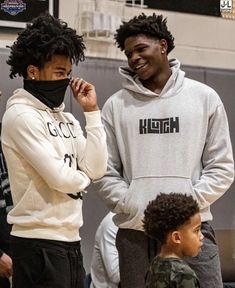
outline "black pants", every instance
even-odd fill
[[[151,260],[154,258],[160,248],[160,244],[146,236],[144,232],[135,230],[127,229],[119,229],[117,233],[116,240],[116,244],[119,255],[120,280],[122,288],[145,288],[145,278],[149,268]]]
[[[84,288],[85,271],[83,265],[82,255],[80,249],[80,242],[74,242],[70,243],[58,241],[15,237],[11,236],[11,248],[13,263],[13,288]]]

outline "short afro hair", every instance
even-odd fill
[[[164,194],[162,193],[156,197],[156,199],[150,202],[144,212],[143,226],[145,233],[150,237],[159,240],[163,244],[164,244],[169,233],[176,230],[189,221],[191,217],[198,213],[199,213],[199,207],[197,201],[191,196],[184,194],[176,193]]]
[[[11,49],[9,58],[6,63],[11,66],[10,78],[16,77],[17,74],[27,79],[27,67],[30,65],[36,65],[40,70],[44,66],[46,62],[50,61],[53,55],[59,55],[68,56],[72,63],[78,64],[79,61],[85,61],[85,56],[84,54],[85,46],[83,42],[83,37],[76,34],[76,30],[68,27],[67,23],[50,15],[49,13],[44,13],[36,18],[22,31],[18,35],[16,40],[10,48]]]
[[[127,22],[123,21],[118,30],[116,30],[116,34],[113,36],[116,41],[117,47],[123,51],[125,47],[124,48],[125,40],[129,37],[139,35],[141,34],[147,36],[145,37],[160,39],[158,40],[165,39],[167,43],[167,54],[173,50],[175,46],[174,45],[174,39],[171,33],[168,29],[166,24],[168,20],[161,15],[157,15],[154,13],[150,16],[148,16],[143,13],[138,16],[136,16]]]

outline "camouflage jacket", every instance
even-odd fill
[[[149,288],[199,288],[200,286],[199,281],[194,271],[190,268],[186,262],[181,259],[177,258],[160,258],[158,255],[153,261],[151,265],[150,270],[147,275],[146,282],[146,287]]]

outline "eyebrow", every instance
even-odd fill
[[[61,70],[66,72],[66,68],[59,66],[55,67],[56,70]],[[71,68],[68,72],[69,75],[72,71],[72,70]]]
[[[62,66],[56,66],[55,69],[65,70],[67,69]]]
[[[133,48],[133,50],[138,49],[138,47],[144,46],[148,46],[148,43],[142,43],[144,42],[141,43],[137,43]],[[125,55],[127,53],[129,53],[129,50],[124,50]]]

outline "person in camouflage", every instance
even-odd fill
[[[150,272],[148,274],[146,282],[146,287],[151,288],[199,288],[200,286],[199,281],[195,273],[188,265],[184,260],[171,257],[172,258],[162,258],[158,255],[154,260],[150,268]]]
[[[145,232],[148,236],[157,240],[161,243],[160,253],[156,256],[152,263],[146,278],[146,288],[199,288],[200,286],[199,281],[195,273],[183,259],[185,257],[195,257],[199,252],[202,245],[202,241],[204,237],[201,232],[201,220],[198,203],[190,196],[183,194],[175,193],[165,194],[161,193],[156,199],[150,202],[145,210],[144,215],[143,224]]]

